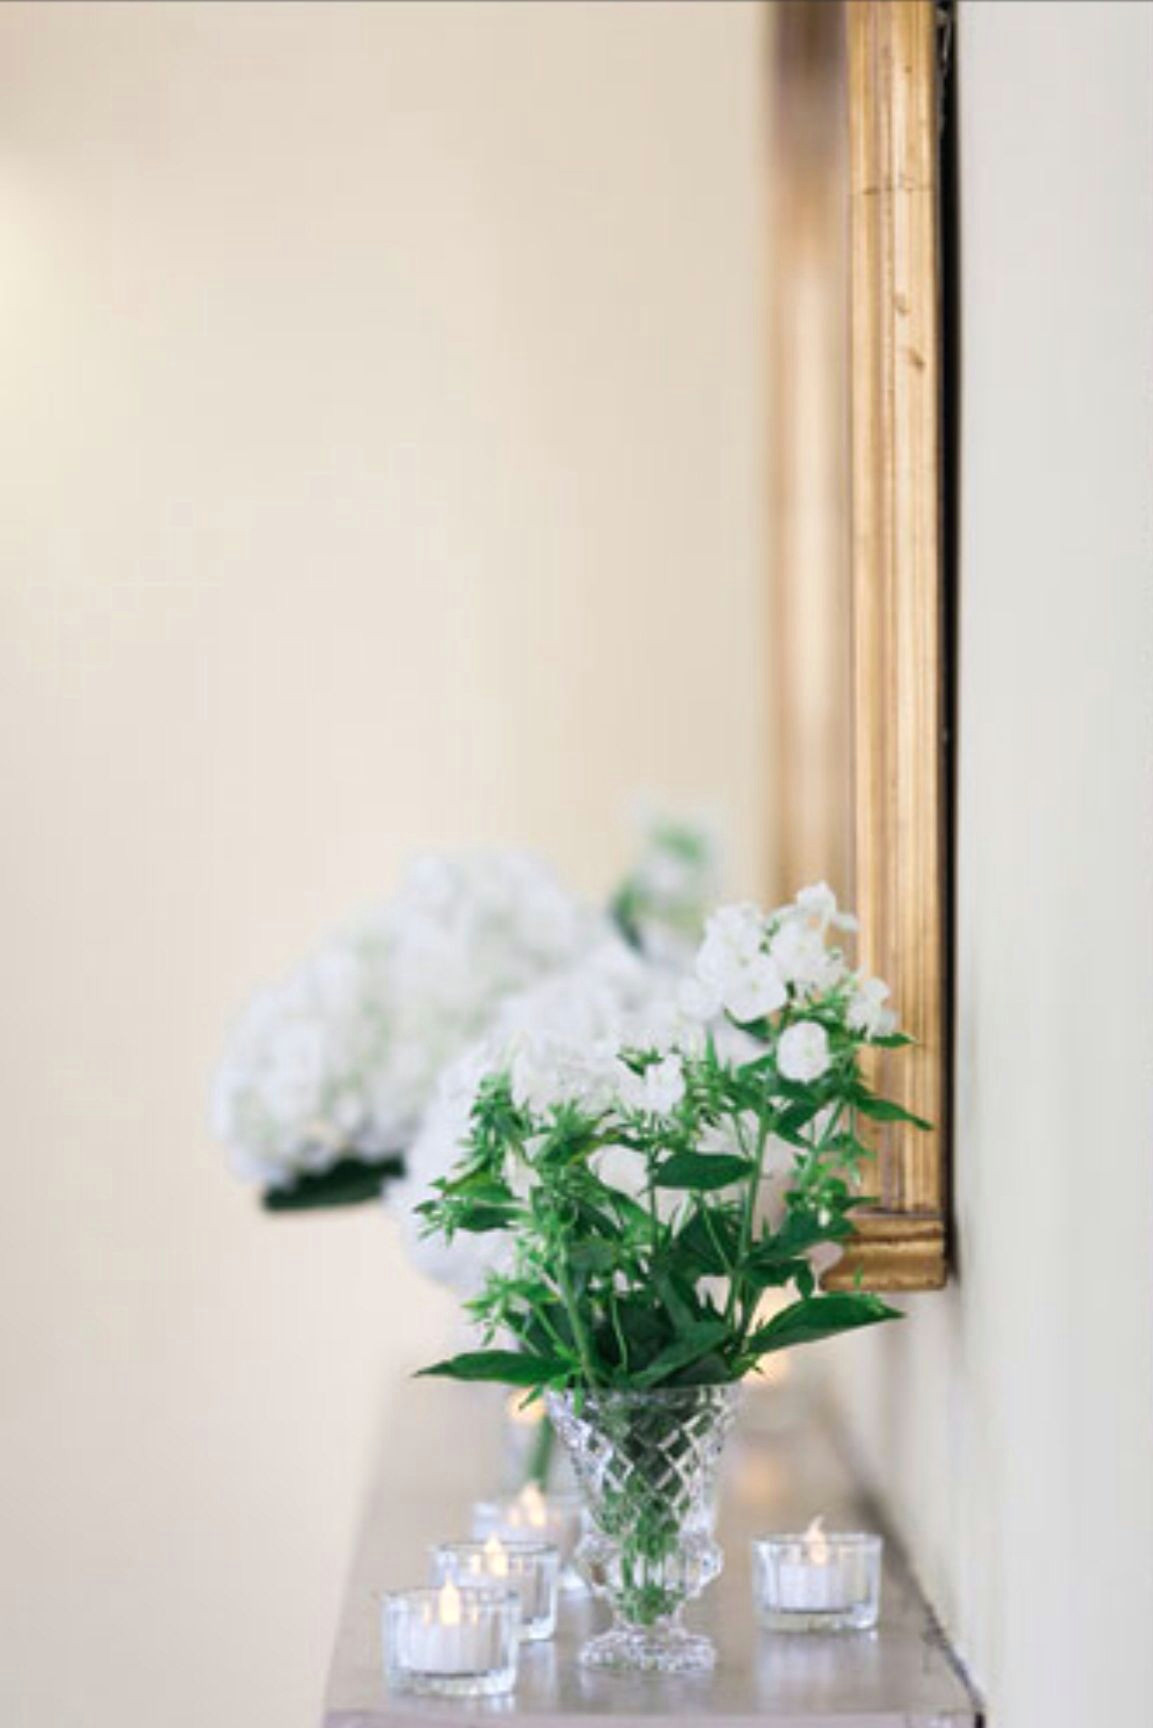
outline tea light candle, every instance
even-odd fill
[[[482,1542],[494,1534],[504,1541],[529,1539],[550,1542],[560,1551],[562,1568],[560,1588],[567,1591],[584,1589],[583,1581],[573,1567],[572,1561],[583,1527],[583,1506],[579,1493],[544,1494],[535,1482],[530,1482],[512,1499],[477,1501],[472,1508],[472,1537]]]
[[[815,1518],[803,1535],[779,1535],[753,1540],[755,1602],[760,1622],[770,1630],[807,1631],[869,1630],[876,1625],[879,1611],[882,1538],[864,1533],[825,1534],[820,1517]]]
[[[393,1691],[450,1696],[489,1696],[511,1691],[516,1679],[521,1603],[514,1591],[501,1588],[460,1588],[450,1579],[439,1589],[415,1589],[386,1595],[381,1612],[386,1682]]]
[[[515,1593],[521,1609],[520,1634],[522,1641],[537,1641],[552,1637],[556,1626],[556,1604],[560,1557],[555,1545],[538,1541],[503,1540],[494,1533],[485,1541],[441,1543],[433,1551],[434,1578],[439,1581],[499,1583]]]

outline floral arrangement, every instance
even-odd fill
[[[424,1371],[457,1379],[498,1381],[539,1391],[640,1390],[730,1384],[755,1369],[765,1354],[898,1317],[889,1305],[864,1291],[824,1294],[816,1287],[823,1258],[837,1254],[864,1199],[862,1173],[871,1154],[861,1134],[868,1120],[922,1122],[865,1083],[861,1056],[871,1046],[902,1046],[884,983],[854,971],[836,939],[855,925],[821,884],[771,915],[744,904],[716,911],[672,1010],[622,1026],[608,1037],[526,1030],[511,1042],[506,1061],[470,1076],[471,1098],[459,1161],[420,1208],[428,1230],[450,1242],[463,1235],[498,1238],[502,1249],[468,1306],[487,1347],[455,1356]],[[764,1298],[767,1292],[791,1292],[793,1300],[765,1319]]]
[[[839,942],[855,926],[823,883],[767,916],[753,905],[724,906],[710,918],[690,975],[618,1017],[576,1019],[567,1032],[532,1021],[476,1054],[439,1131],[455,1138],[460,1156],[417,1209],[433,1239],[485,1243],[479,1288],[465,1306],[482,1331],[481,1346],[432,1365],[423,1372],[467,1381],[496,1381],[542,1395],[576,1472],[590,1522],[577,1556],[590,1584],[615,1607],[615,1624],[584,1647],[580,1660],[595,1667],[698,1673],[713,1664],[712,1646],[680,1625],[681,1608],[716,1576],[722,1560],[712,1532],[711,1496],[739,1384],[768,1354],[900,1317],[886,1302],[862,1290],[822,1293],[817,1280],[850,1233],[870,1152],[863,1135],[868,1120],[922,1122],[868,1086],[862,1059],[869,1047],[903,1045],[883,982],[854,971]]]
[[[352,1202],[378,1195],[385,1180],[404,1171],[403,1152],[417,1131],[440,1072],[487,1031],[500,1005],[539,980],[578,961],[610,933],[608,919],[566,891],[544,864],[522,853],[430,855],[412,866],[395,897],[337,936],[282,982],[257,994],[237,1024],[215,1082],[211,1112],[214,1132],[228,1149],[238,1175],[263,1187],[267,1204],[276,1209]]]

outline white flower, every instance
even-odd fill
[[[736,971],[723,993],[723,1004],[730,1015],[739,1022],[744,1023],[772,1013],[784,1005],[787,999],[786,986],[776,962],[769,956],[761,955]]]
[[[491,1056],[480,1046],[448,1069],[438,1084],[421,1132],[405,1152],[406,1176],[388,1187],[386,1210],[397,1219],[406,1250],[419,1272],[465,1295],[476,1294],[489,1270],[507,1259],[510,1247],[501,1232],[458,1232],[450,1244],[440,1235],[426,1235],[417,1207],[434,1196],[433,1182],[445,1175],[460,1156],[469,1133],[471,1112],[479,1085],[492,1066]]]
[[[239,1175],[266,1186],[285,1185],[304,1172],[323,1171],[345,1156],[370,1162],[405,1149],[420,1125],[439,1073],[491,1029],[504,1001],[578,961],[609,936],[608,920],[566,893],[546,867],[525,854],[434,855],[415,861],[392,899],[322,948],[281,984],[256,996],[236,1028],[213,1090],[213,1129],[228,1148]]]
[[[472,1110],[482,1081],[488,1075],[511,1066],[514,1096],[537,1115],[546,1115],[558,1103],[574,1100],[593,1113],[612,1104],[620,1077],[619,1049],[665,1049],[673,1040],[677,975],[647,962],[611,933],[581,961],[504,1000],[486,1037],[444,1070],[421,1127],[405,1154],[409,1177],[389,1189],[386,1206],[403,1214],[433,1195],[432,1184],[458,1162],[469,1136]],[[502,1252],[503,1233],[493,1231],[465,1241],[466,1233],[458,1233],[450,1250],[423,1242],[414,1226],[405,1225],[405,1235],[417,1263],[431,1275],[465,1288],[483,1269],[486,1255]],[[626,1149],[611,1149],[614,1184],[635,1191],[621,1177],[625,1171],[638,1193],[645,1183],[643,1161]],[[507,1172],[518,1194],[525,1188],[526,1174],[520,1167]],[[597,1157],[609,1163],[609,1151]]]
[[[761,951],[765,929],[764,915],[754,904],[746,902],[721,907],[708,918],[705,937],[697,958],[697,973],[703,978],[718,967],[726,967],[734,962],[751,960]]]
[[[678,1055],[670,1054],[655,1063],[650,1063],[639,1075],[618,1060],[619,1078],[617,1082],[618,1095],[626,1107],[655,1115],[668,1116],[684,1098],[685,1086],[683,1063]]]
[[[847,1026],[871,1039],[889,1036],[896,1030],[897,1016],[885,1004],[890,995],[890,989],[880,978],[858,978],[846,1015]]]
[[[696,977],[690,977],[682,982],[678,989],[677,1002],[683,1014],[691,1020],[705,1022],[712,1019],[721,1012],[722,1005],[720,994]]]
[[[705,939],[696,957],[696,991],[684,990],[681,1000],[686,1012],[708,1018],[707,1010],[722,1007],[735,1019],[743,1023],[771,1013],[783,1006],[787,998],[784,980],[774,960],[764,952],[765,920],[757,907],[747,903],[720,908],[708,921]]]
[[[372,933],[361,931],[337,940],[279,984],[259,992],[235,1027],[226,1056],[215,1078],[212,1101],[212,1130],[228,1149],[240,1177],[267,1186],[282,1186],[297,1174],[327,1170],[341,1155],[377,1159],[391,1151],[390,1125],[378,1118],[373,1101],[373,1078],[386,1053],[385,1030],[374,985],[376,958]]]
[[[544,1031],[519,1035],[511,1053],[510,1080],[513,1103],[538,1117],[564,1105],[575,1104],[593,1115],[607,1107],[613,1094],[615,1045],[599,1041],[590,1043]]]
[[[848,932],[856,930],[858,926],[856,918],[852,915],[838,911],[836,896],[826,882],[822,882],[801,889],[795,897],[795,909],[810,920],[823,932],[829,927]]]
[[[550,1041],[547,1036],[536,1039],[522,1038],[513,1054],[509,1072],[511,1097],[515,1105],[536,1115],[543,1115],[565,1100],[565,1090],[559,1082],[557,1052],[550,1047]]]
[[[595,1154],[595,1170],[602,1183],[638,1201],[647,1189],[647,1166],[644,1157],[633,1149],[612,1144]]]
[[[820,1078],[827,1070],[830,1064],[828,1036],[824,1028],[816,1022],[803,1020],[787,1028],[779,1040],[777,1056],[778,1068],[783,1077],[796,1082],[807,1083]]]
[[[803,993],[822,991],[831,987],[844,975],[844,963],[839,953],[827,949],[823,932],[805,921],[789,918],[778,928],[771,941],[770,954],[785,982]]]

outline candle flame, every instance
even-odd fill
[[[450,1627],[460,1626],[462,1618],[461,1594],[453,1581],[450,1577],[446,1581],[437,1598],[437,1616],[439,1624]]]
[[[488,1574],[497,1577],[508,1577],[509,1563],[508,1555],[495,1531],[484,1544],[484,1553]]]
[[[525,1404],[523,1393],[518,1391],[510,1395],[505,1407],[508,1420],[515,1425],[533,1427],[537,1425],[544,1419],[545,1413],[544,1406],[539,1401],[531,1404]]]
[[[545,1500],[538,1485],[531,1480],[525,1486],[519,1495],[516,1507],[518,1523],[522,1521],[534,1528],[541,1529],[547,1524],[547,1510]]]
[[[829,1545],[823,1531],[823,1515],[817,1515],[810,1523],[803,1536],[807,1561],[818,1566],[827,1565],[829,1558]]]

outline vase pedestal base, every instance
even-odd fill
[[[654,1672],[672,1674],[696,1674],[712,1672],[716,1662],[715,1647],[709,1638],[677,1628],[645,1628],[618,1625],[586,1642],[579,1652],[579,1662],[584,1668],[621,1673]]]

